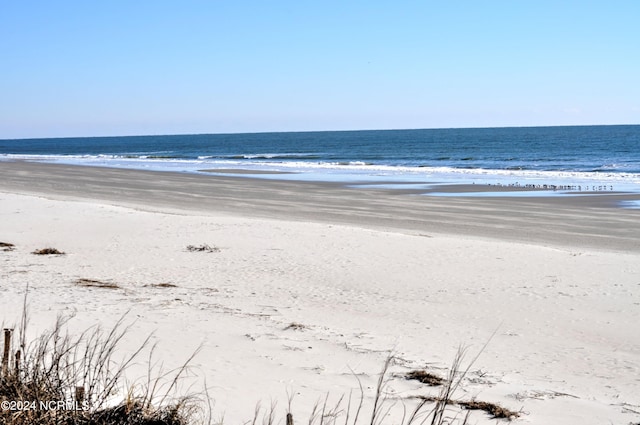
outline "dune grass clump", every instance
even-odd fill
[[[47,247],[48,248],[39,249],[32,252],[32,254],[37,255],[65,255],[65,253],[60,251],[59,250],[55,248]]]
[[[189,424],[188,419],[181,410],[181,404],[153,409],[155,408],[148,409],[143,402],[137,401],[131,401],[114,407],[104,409],[96,413],[87,425],[113,425],[185,425]]]
[[[468,411],[463,419],[462,425],[468,424],[469,414],[471,410],[482,410],[489,414],[496,419],[503,419],[512,420],[520,416],[519,412],[511,411],[496,404],[474,400],[469,401],[457,400],[453,397],[455,393],[468,373],[472,365],[482,352],[484,347],[468,365],[465,369],[461,367],[465,352],[465,349],[461,347],[455,357],[447,377],[443,382],[442,387],[437,396],[422,396],[418,397],[421,401],[418,405],[420,409],[424,406],[430,403],[434,404],[433,409],[429,412],[430,422],[431,425],[435,424],[439,425],[451,423],[447,418],[446,414],[447,410],[450,406],[458,406]]]
[[[469,425],[471,419],[470,415],[472,410],[482,410],[496,419],[512,420],[520,416],[519,412],[510,411],[495,404],[477,401],[462,401],[456,399],[455,395],[475,360],[474,358],[464,370],[462,366],[465,350],[460,348],[452,364],[447,378],[442,380],[441,387],[436,395],[412,397],[400,400],[400,406],[397,406],[399,400],[393,391],[389,391],[388,385],[393,376],[388,371],[395,359],[391,356],[387,357],[374,388],[372,404],[365,408],[365,391],[362,383],[358,380],[360,394],[354,397],[352,392],[342,397],[334,404],[328,404],[328,396],[314,405],[308,417],[304,422],[310,425],[452,425]],[[262,414],[262,424],[273,425],[275,416],[274,405]],[[393,407],[400,407],[402,414],[401,418],[390,419]],[[291,414],[291,399],[286,417],[286,425],[294,425],[294,420]],[[252,425],[260,423],[259,406],[254,415]]]
[[[29,342],[25,340],[26,317],[24,313],[18,332],[8,328],[4,330],[4,349],[0,374],[0,424],[15,425],[191,425],[194,414],[198,414],[194,397],[171,397],[180,376],[185,372],[188,362],[181,367],[157,378],[145,377],[145,384],[124,388],[125,372],[143,353],[148,351],[150,362],[154,347],[149,348],[150,335],[136,350],[119,358],[118,347],[128,330],[121,318],[110,331],[95,327],[75,336],[69,334],[66,330],[67,319],[59,318],[51,330],[42,332],[35,340]]]

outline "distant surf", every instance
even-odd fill
[[[611,190],[640,192],[640,125],[604,126],[405,130],[189,135],[0,140],[0,159],[51,162],[84,165],[195,173],[220,169],[244,169],[237,175],[252,176],[251,169],[259,178],[357,182],[405,182],[409,181],[571,187],[607,188]]]

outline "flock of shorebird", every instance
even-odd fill
[[[512,187],[529,189],[544,190],[551,190],[555,191],[559,190],[572,191],[588,191],[592,192],[607,191],[613,191],[614,189],[613,185],[566,185],[544,184],[521,184],[517,182],[516,183],[508,184],[507,185],[499,183],[495,184],[489,184],[489,185],[505,187]]]

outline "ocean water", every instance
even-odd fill
[[[340,181],[360,187],[378,187],[401,188],[454,183],[466,183],[553,188],[556,194],[575,190],[604,192],[619,191],[640,192],[640,125],[624,125],[620,126],[587,126],[508,128],[352,131],[151,136],[0,140],[0,160],[24,160],[167,171],[198,173],[204,170],[233,168],[258,171],[286,171],[286,174],[256,174],[249,177],[305,180]]]

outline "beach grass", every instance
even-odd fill
[[[0,423],[10,425],[175,425],[190,424],[198,409],[194,396],[170,397],[180,377],[188,367],[188,362],[167,374],[155,376],[151,369],[144,385],[135,385],[125,388],[125,371],[146,352],[149,356],[150,364],[154,349],[150,344],[151,334],[136,349],[120,358],[119,345],[129,330],[122,317],[111,329],[106,330],[99,327],[92,327],[77,335],[70,334],[67,329],[68,318],[59,317],[51,329],[42,332],[35,339],[28,341],[26,337],[27,316],[26,309],[17,329],[5,328],[0,383]]]
[[[109,331],[95,326],[77,335],[70,334],[67,329],[68,318],[58,318],[51,329],[42,332],[32,342],[25,339],[28,316],[25,303],[24,312],[17,329],[4,328],[4,347],[0,380],[0,423],[10,425],[171,425],[220,424],[224,421],[213,421],[212,411],[213,401],[205,394],[174,395],[180,381],[198,350],[181,366],[167,373],[156,373],[152,370],[154,347],[150,345],[151,334],[138,347],[121,358],[120,343],[131,328],[125,324],[123,316]],[[458,400],[455,395],[475,359],[466,368],[462,367],[465,350],[460,348],[445,379],[423,370],[412,371],[404,375],[404,379],[415,379],[431,387],[435,385],[441,387],[436,395],[414,396],[401,399],[403,413],[400,422],[389,414],[399,401],[387,388],[394,376],[389,370],[395,359],[391,354],[386,358],[372,394],[366,394],[363,385],[357,377],[358,389],[355,396],[353,390],[340,397],[336,403],[329,403],[329,394],[316,403],[303,421],[311,425],[418,425],[468,424],[471,410],[483,410],[493,418],[510,420],[519,416],[518,412],[511,411],[496,404],[474,400]],[[294,425],[291,397],[285,415],[279,418],[275,401],[265,410],[258,403],[253,413],[252,425],[276,425],[284,421],[286,425]],[[143,384],[126,386],[125,372],[142,357],[144,352],[149,356],[148,376],[142,379]],[[299,330],[299,325],[288,327]]]

